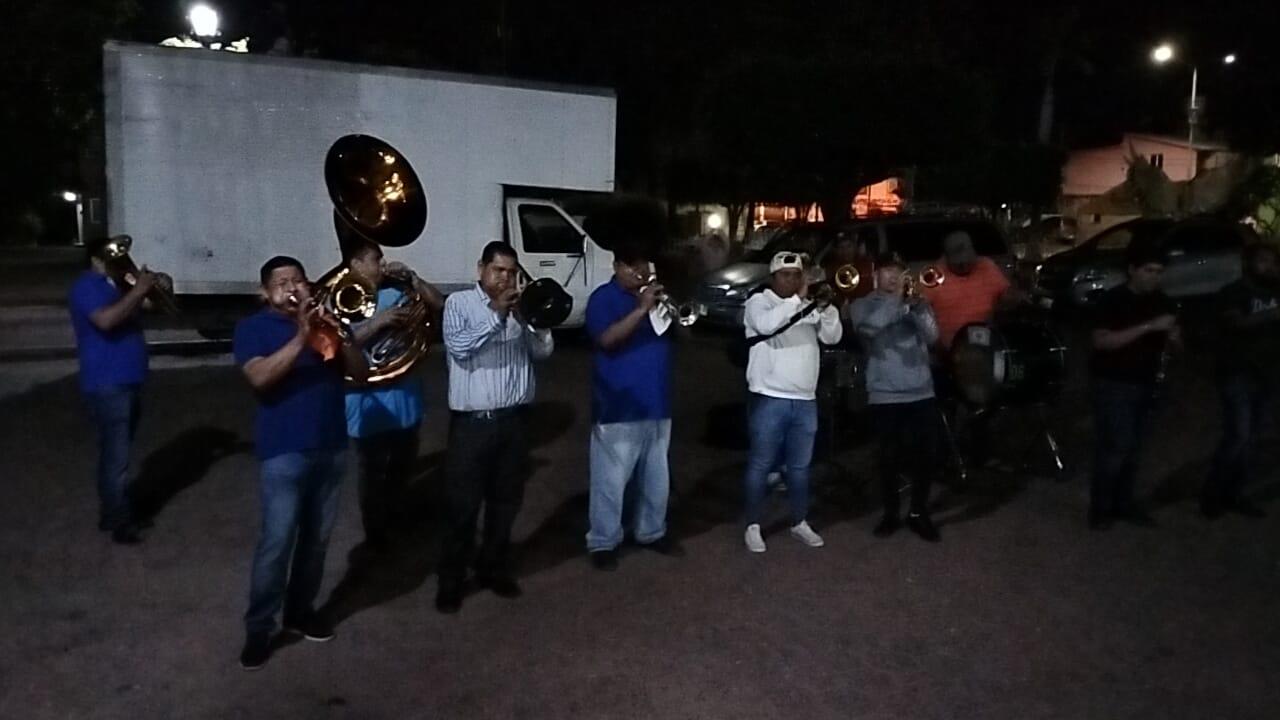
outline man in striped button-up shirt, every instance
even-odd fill
[[[490,242],[484,249],[478,267],[479,281],[475,288],[450,295],[445,304],[443,326],[449,373],[448,403],[452,412],[445,472],[449,519],[443,543],[436,608],[447,614],[459,610],[468,562],[474,549],[477,519],[481,504],[485,504],[484,540],[475,564],[477,582],[503,597],[516,598],[521,592],[507,565],[511,529],[522,501],[528,453],[521,410],[532,401],[535,385],[531,360],[548,358],[554,348],[550,330],[533,330],[518,316],[517,265],[514,249],[502,242]]]

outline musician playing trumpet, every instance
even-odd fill
[[[901,525],[898,494],[901,477],[911,477],[911,503],[906,526],[922,538],[935,543],[941,539],[927,507],[931,484],[939,470],[938,449],[941,438],[940,416],[935,399],[928,349],[938,338],[938,326],[928,302],[905,286],[906,263],[896,254],[884,254],[875,262],[876,291],[855,301],[850,309],[851,324],[867,350],[866,383],[873,423],[880,436],[880,475],[885,513],[873,533],[878,537],[890,537]]]
[[[96,471],[96,481],[99,499],[99,530],[111,532],[113,541],[122,544],[135,544],[141,541],[139,524],[128,496],[129,454],[141,413],[140,392],[148,372],[148,355],[140,317],[141,311],[151,305],[147,295],[162,285],[166,276],[149,271],[145,266],[125,276],[112,270],[110,246],[115,239],[102,237],[90,241],[85,245],[89,268],[76,279],[69,292],[68,305],[76,340],[79,365],[79,385],[99,438],[99,456]]]
[[[623,499],[631,485],[634,540],[641,546],[672,557],[683,554],[679,546],[666,535],[666,519],[670,480],[668,460],[671,432],[671,343],[667,333],[674,319],[660,303],[664,287],[652,281],[651,266],[648,250],[637,243],[614,247],[614,278],[591,293],[586,312],[586,329],[593,342],[592,399],[593,424],[590,441],[590,476],[589,531],[585,539],[592,566],[601,570],[614,570],[617,565],[617,549],[623,539]]]
[[[363,381],[369,371],[363,354],[352,342],[342,342],[333,360],[327,360],[310,345],[316,331],[337,322],[311,300],[310,287],[301,263],[292,257],[275,256],[260,269],[261,293],[266,307],[236,324],[232,352],[259,402],[255,433],[256,454],[260,462],[261,531],[253,559],[248,609],[244,617],[247,638],[240,660],[243,669],[255,670],[267,662],[277,613],[283,608],[284,630],[321,643],[334,637],[329,623],[314,612],[314,601],[320,588],[328,543],[337,512],[347,441],[343,387],[344,375]]]

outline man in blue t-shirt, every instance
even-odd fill
[[[86,246],[90,267],[77,278],[69,292],[68,305],[76,339],[80,370],[79,384],[99,437],[99,456],[96,474],[100,504],[99,529],[111,532],[113,541],[123,544],[136,544],[142,540],[127,497],[129,456],[140,413],[140,389],[148,370],[148,356],[139,316],[147,294],[156,284],[158,277],[144,268],[135,274],[131,288],[109,276],[105,248],[110,239],[104,237],[90,241]]]
[[[392,517],[413,471],[418,452],[419,431],[423,415],[423,386],[420,374],[411,371],[399,378],[373,387],[350,386],[346,393],[346,414],[348,434],[354,441],[359,460],[359,499],[366,544],[379,551],[388,549]],[[383,286],[389,272],[410,282],[428,307],[430,322],[438,327],[444,300],[438,290],[400,263],[385,264],[382,249],[376,243],[355,243],[345,252],[347,265],[354,273],[378,288],[377,309],[373,317],[355,327],[355,342],[368,354],[368,347],[391,333],[408,318],[409,309],[398,306],[405,295],[399,288]]]
[[[651,266],[647,252],[638,245],[621,245],[614,249],[614,278],[591,294],[586,311],[586,328],[593,342],[593,427],[590,442],[590,529],[586,537],[587,548],[594,568],[613,571],[617,566],[617,548],[623,540],[622,508],[628,483],[634,482],[634,537],[638,544],[666,555],[681,556],[684,550],[666,535],[666,516],[669,488],[668,452],[671,432],[670,384],[671,348],[665,333],[673,320],[658,302],[663,286],[650,282]]]
[[[267,261],[260,270],[261,293],[267,307],[237,323],[233,343],[234,356],[256,395],[259,405],[255,430],[256,453],[260,461],[261,532],[253,560],[249,604],[245,617],[247,640],[239,661],[246,670],[258,669],[268,660],[276,613],[283,607],[284,630],[324,643],[333,637],[331,626],[314,612],[313,603],[320,587],[329,537],[336,517],[347,442],[343,393],[343,373],[362,380],[368,370],[362,353],[351,343],[342,343],[331,361],[310,347],[317,335],[336,322],[311,303],[310,288],[302,266],[295,258],[276,256]]]

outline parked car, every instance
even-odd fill
[[[1240,252],[1244,244],[1256,240],[1253,231],[1246,225],[1209,217],[1200,217],[1183,220],[1140,218],[1108,228],[1076,248],[1048,258],[1036,268],[1035,293],[1045,305],[1089,306],[1107,290],[1126,282],[1127,274],[1125,251],[1134,240],[1161,242],[1169,255],[1169,262],[1162,281],[1165,292],[1173,298],[1192,298],[1211,294],[1241,276]]]
[[[870,256],[889,250],[899,253],[915,272],[941,259],[943,237],[955,230],[967,230],[974,239],[975,248],[980,255],[993,258],[1007,274],[1012,274],[1015,262],[1006,239],[996,225],[981,218],[910,216],[903,215],[832,225],[821,223],[795,224],[780,232],[760,250],[751,252],[740,260],[706,276],[695,290],[694,300],[705,307],[707,324],[740,327],[742,323],[742,309],[747,297],[768,281],[768,262],[779,251],[807,252],[820,266],[839,237],[852,235],[860,252]],[[873,278],[863,278],[862,282],[873,282]]]

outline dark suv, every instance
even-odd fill
[[[1048,258],[1037,267],[1035,292],[1046,304],[1081,307],[1090,305],[1104,292],[1125,282],[1127,275],[1125,251],[1133,241],[1162,243],[1170,257],[1162,282],[1165,292],[1173,298],[1186,298],[1212,294],[1241,275],[1241,247],[1257,238],[1248,226],[1210,217],[1200,217],[1179,221],[1163,218],[1139,218],[1108,228],[1076,248]]]

